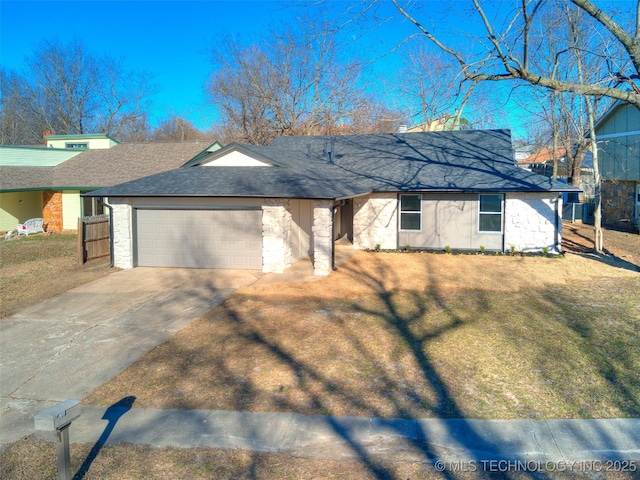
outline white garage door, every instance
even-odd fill
[[[204,268],[251,269],[262,269],[262,210],[157,210],[137,209],[136,214],[137,266]]]

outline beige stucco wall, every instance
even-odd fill
[[[43,208],[41,191],[26,191],[24,192],[18,192],[0,193],[0,231],[5,231],[14,230],[19,223],[22,223],[31,218],[42,218],[42,212]]]
[[[81,215],[81,208],[80,191],[62,191],[62,218],[63,222],[62,227],[63,230],[77,231],[78,219]]]
[[[249,166],[272,166],[268,164],[260,161],[259,161],[240,152],[236,151],[232,151],[227,154],[223,157],[217,159],[207,163],[202,164],[202,166],[232,166],[236,167]]]
[[[58,148],[62,149],[66,148],[66,144],[71,143],[87,143],[89,149],[107,149],[117,144],[116,142],[111,139],[107,138],[80,138],[76,139],[47,139],[47,148]]]
[[[560,244],[562,224],[559,220],[556,228],[556,212],[562,212],[561,200],[554,193],[507,193],[505,197],[505,250],[510,251],[512,245],[519,252],[540,252],[544,246],[551,252],[557,251],[556,247]]]
[[[373,249],[379,244],[381,249],[392,249],[397,248],[398,218],[397,214],[398,206],[397,193],[380,193],[354,198],[353,203],[354,218],[353,223],[353,243],[355,248],[364,249]]]
[[[400,230],[399,235],[398,247],[442,249],[478,250],[482,247],[488,250],[502,250],[503,232],[480,232],[479,227],[479,204],[480,196],[476,193],[421,193],[421,230]]]

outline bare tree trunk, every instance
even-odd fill
[[[598,162],[598,150],[595,131],[594,109],[590,98],[585,98],[587,106],[588,121],[590,130],[590,137],[593,159],[595,194],[594,221],[594,247],[596,253],[602,253],[603,249],[603,235],[601,225],[601,180]]]
[[[559,137],[558,126],[556,120],[556,92],[551,90],[551,119],[552,127],[553,143],[552,147],[553,161],[553,168],[552,179],[555,181],[558,177],[558,135]]]

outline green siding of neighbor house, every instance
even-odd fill
[[[640,109],[631,105],[621,105],[610,112],[596,128],[596,134],[598,141],[598,147],[599,163],[603,180],[640,181]]]
[[[68,160],[81,153],[81,150],[51,149],[45,148],[0,146],[0,166],[15,167],[54,167]]]
[[[42,191],[24,191],[26,192],[4,193],[0,193],[0,231],[6,231],[15,229],[17,225],[31,218],[41,218],[43,209],[42,200]]]

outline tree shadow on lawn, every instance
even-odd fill
[[[473,451],[477,461],[513,459],[513,452],[501,450],[469,417],[459,402],[461,392],[453,390],[448,377],[442,375],[442,364],[430,348],[441,339],[479,321],[465,315],[464,305],[452,305],[449,292],[438,286],[438,278],[425,264],[415,285],[425,285],[412,290],[410,285],[394,288],[407,278],[383,262],[374,262],[369,269],[357,262],[348,262],[339,269],[342,280],[359,285],[373,300],[364,302],[358,295],[327,302],[322,298],[306,297],[302,300],[321,310],[338,304],[356,316],[350,323],[339,315],[329,314],[331,324],[362,363],[375,369],[376,393],[368,396],[348,388],[348,384],[332,378],[331,372],[322,369],[263,327],[274,313],[263,308],[287,301],[287,297],[279,292],[269,299],[241,292],[218,308],[222,319],[217,326],[229,326],[228,330],[241,340],[234,347],[215,356],[214,370],[217,383],[225,386],[224,408],[251,410],[253,400],[263,394],[260,385],[240,369],[245,349],[257,348],[288,369],[298,391],[304,393],[303,401],[283,395],[275,397],[275,406],[279,411],[306,413],[300,409],[304,402],[310,411],[331,414],[337,401],[356,412],[365,412],[366,416],[389,418],[389,407],[395,417],[415,420],[417,412],[428,412],[435,417],[457,420],[445,424],[446,434],[456,444],[445,446]],[[574,298],[547,286],[530,293],[539,304],[536,308],[541,317],[556,317],[579,333],[587,334],[595,314],[581,317],[572,304]],[[382,362],[408,354],[412,363],[417,366],[417,376],[409,376],[412,389],[406,387],[407,376],[388,365],[381,366],[379,354],[357,329],[357,315],[375,318],[379,326],[398,340]],[[163,352],[161,357],[176,376],[198,383],[210,380],[197,376],[194,364],[211,362],[210,348],[225,348],[224,339],[192,349],[173,340],[167,343],[174,350]],[[339,417],[329,416],[328,424],[366,466],[371,476],[378,479],[394,478],[394,473],[354,435]],[[417,421],[417,435],[410,439],[411,447],[432,463],[438,460],[435,448],[430,447],[429,432]],[[479,289],[458,293],[474,306],[471,310],[491,312],[497,297]],[[632,415],[639,413],[640,408],[632,390],[623,390],[620,408]],[[489,478],[546,478],[544,473],[483,472]],[[599,374],[613,385],[622,380],[619,371],[609,372],[600,352]],[[540,350],[538,361],[554,361],[571,355],[571,351],[561,352]],[[306,339],[296,337],[295,324],[280,322],[271,328],[287,325],[291,330],[284,333],[299,343]],[[447,479],[469,478],[466,474],[446,469],[441,475]],[[384,423],[399,436],[406,435],[399,422]],[[631,350],[627,349],[618,357],[622,361],[630,363]],[[196,408],[187,395],[181,407]],[[215,382],[206,385],[213,396],[215,392]],[[439,315],[437,322],[424,322],[433,315]],[[501,319],[500,326],[508,329],[508,319]],[[319,322],[312,327],[320,329],[330,324]],[[300,284],[295,287],[304,293],[305,285]],[[336,358],[333,365],[340,364],[344,359]],[[253,302],[256,308],[244,308]],[[223,329],[211,329],[212,335]],[[381,397],[388,404],[381,406]],[[276,310],[281,315],[287,310]]]
[[[389,290],[386,285],[390,278],[396,277],[391,283],[398,283],[396,273],[381,262],[373,273],[359,268],[354,264],[347,264],[340,268],[352,281],[364,284],[372,290],[380,301],[370,307],[357,301],[344,300],[347,309],[378,319],[383,326],[401,341],[398,350],[409,351],[420,372],[420,383],[434,394],[430,401],[401,384],[391,371],[379,372],[383,395],[399,418],[414,419],[414,406],[431,411],[435,417],[458,419],[450,425],[449,437],[455,439],[458,448],[476,451],[477,460],[499,460],[512,458],[511,452],[502,451],[465,419],[466,415],[458,406],[446,382],[437,371],[434,360],[427,352],[426,346],[448,333],[476,320],[461,317],[451,308],[436,286],[436,279],[430,279],[426,292],[412,292],[409,298],[396,291]],[[323,391],[357,409],[369,411],[375,418],[386,415],[373,400],[352,394],[315,367],[287,350],[267,336],[253,328],[240,313],[229,306],[227,310],[228,317],[236,326],[236,331],[248,341],[264,348],[294,372],[298,388],[308,391],[313,410],[331,412],[331,405],[323,393],[309,391],[305,386],[311,383],[321,384]],[[392,473],[354,437],[337,417],[328,417],[329,423],[350,447],[355,455],[362,460],[373,476],[378,479],[394,478]],[[417,424],[417,436],[411,440],[412,447],[434,464],[438,459],[433,449],[429,447],[430,435]],[[352,347],[364,361],[374,365],[380,361],[353,332],[345,328],[343,332]],[[449,320],[433,328],[423,328],[423,318],[434,304]],[[481,308],[489,309],[482,291],[468,293]],[[300,406],[281,399],[278,406],[284,411],[296,411]],[[459,473],[447,469],[439,474],[446,479],[462,478]],[[490,478],[513,478],[509,472],[491,472]],[[396,432],[398,436],[405,435],[400,423],[388,422],[390,429],[399,428]],[[531,473],[528,478],[542,478],[539,474]],[[430,272],[425,270],[424,275],[430,276]]]
[[[563,341],[552,344],[556,347],[552,352],[539,347],[537,361],[541,375],[554,371],[549,366],[550,362],[564,364],[568,368],[577,360],[587,364],[592,373],[592,380],[557,377],[561,370],[556,369],[556,375],[546,375],[546,381],[553,383],[564,383],[567,391],[566,403],[574,405],[579,417],[589,417],[592,405],[577,403],[571,398],[571,390],[581,389],[583,400],[589,399],[593,403],[599,403],[604,392],[614,396],[609,400],[617,417],[640,417],[640,378],[637,373],[640,362],[640,343],[637,338],[637,332],[640,315],[637,293],[640,288],[640,279],[626,278],[603,278],[571,289],[562,287],[548,288],[539,297],[537,310],[544,313],[553,329],[555,324],[564,334]],[[566,387],[575,381],[574,389]],[[592,393],[587,393],[589,386]]]
[[[609,266],[637,272],[640,271],[640,266],[619,257],[606,248],[606,239],[602,254],[596,253],[594,239],[583,234],[579,228],[565,225],[564,228],[569,229],[573,235],[577,236],[577,241],[572,239],[567,236],[563,236],[562,241],[562,249],[582,257],[597,261]]]
[[[373,271],[360,268],[357,263],[351,262],[342,266],[340,271],[353,281],[367,286],[379,300],[371,305],[355,300],[343,299],[345,309],[376,318],[397,338],[401,340],[398,350],[409,351],[420,372],[419,382],[434,395],[428,398],[404,387],[389,369],[378,373],[385,399],[400,418],[414,418],[415,407],[432,412],[435,417],[457,419],[447,424],[447,436],[457,442],[457,447],[474,452],[476,461],[495,460],[528,460],[515,457],[513,451],[500,450],[504,447],[493,443],[486,433],[478,430],[478,424],[468,421],[468,416],[459,405],[446,380],[438,371],[438,360],[426,348],[442,337],[478,320],[464,317],[458,309],[453,308],[431,272],[426,267],[427,287],[423,292],[414,291],[409,293],[391,289],[388,285],[397,285],[400,280],[395,272],[381,261]],[[375,401],[349,392],[323,372],[261,332],[254,329],[243,319],[243,314],[230,308],[227,313],[247,340],[265,348],[293,371],[299,388],[309,392],[313,410],[331,412],[331,406],[326,395],[306,389],[306,385],[312,383],[321,384],[324,392],[339,397],[348,405],[371,412],[372,416],[386,417]],[[627,348],[617,349],[612,360],[609,351],[589,351],[590,342],[578,346],[586,356],[597,365],[599,376],[620,392],[616,406],[630,417],[640,414],[640,405],[632,390],[624,385],[633,381],[632,351]],[[544,287],[532,294],[539,305],[537,309],[542,317],[556,318],[580,335],[591,335],[588,331],[598,314],[597,310],[586,316],[572,308],[575,299],[568,293],[559,291],[554,287]],[[392,478],[391,472],[337,421],[331,419],[333,428],[351,447],[353,451],[365,464],[375,478]],[[342,331],[351,346],[365,362],[375,365],[379,360],[352,330],[345,327]],[[431,463],[439,459],[429,445],[429,432],[423,430],[418,422],[418,436],[411,442]],[[483,290],[465,292],[477,310],[491,311],[491,301]],[[546,351],[541,348],[539,361],[562,363],[571,352]],[[434,305],[446,320],[428,328],[424,328],[424,317]],[[523,473],[491,472],[490,478],[523,478]],[[286,411],[296,411],[300,406],[281,398],[279,407]],[[443,478],[452,479],[461,478],[457,472],[448,470],[442,473]],[[620,362],[627,366],[626,374],[615,368],[609,362]],[[527,472],[525,478],[546,478],[545,473]],[[611,441],[606,431],[600,431],[603,441]],[[545,298],[555,296],[550,305]],[[579,415],[590,416],[586,409]],[[510,325],[505,318],[500,324]]]

